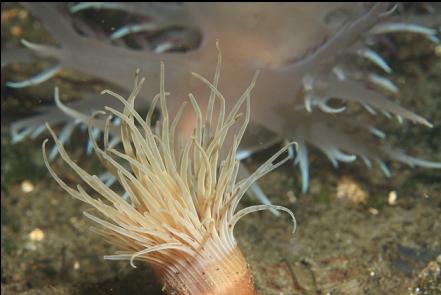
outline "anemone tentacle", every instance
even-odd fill
[[[144,82],[144,78],[135,77],[134,88],[127,99],[108,90],[102,92],[110,95],[123,104],[123,110],[119,111],[111,107],[105,107],[106,112],[97,111],[87,120],[91,146],[110,174],[99,177],[91,175],[80,167],[67,153],[63,145],[63,138],[57,137],[54,131],[47,125],[61,157],[100,198],[78,185],[76,190],[68,186],[51,167],[46,152],[46,139],[42,146],[44,162],[57,183],[73,197],[90,205],[96,210],[95,214],[84,212],[85,216],[101,226],[97,231],[109,241],[120,247],[122,252],[104,257],[110,260],[128,260],[133,268],[135,259],[150,262],[168,294],[228,294],[233,291],[237,294],[255,294],[248,268],[234,238],[234,227],[240,219],[253,212],[270,209],[287,212],[294,223],[293,234],[296,228],[296,221],[293,213],[285,207],[268,204],[251,206],[239,210],[238,205],[246,192],[257,180],[286,162],[290,156],[280,159],[292,147],[292,143],[288,143],[245,179],[237,180],[239,165],[236,154],[250,119],[251,105],[251,93],[257,78],[256,74],[250,85],[238,99],[236,103],[225,116],[216,116],[215,102],[219,100],[223,109],[223,95],[216,89],[220,66],[220,57],[213,84],[195,74],[198,79],[210,89],[209,111],[203,116],[197,102],[190,92],[189,97],[196,119],[192,135],[183,142],[176,141],[176,127],[183,113],[179,111],[174,119],[169,115],[164,80],[164,64],[161,64],[159,93],[153,100],[155,105],[158,101],[163,117],[156,125],[151,122],[154,108],[150,109],[145,119],[135,110],[135,101]],[[119,151],[109,146],[109,134],[110,122],[115,117],[119,118],[122,147]],[[104,147],[98,146],[95,124],[99,117],[108,114],[104,129]],[[111,190],[105,182],[111,179],[112,174],[126,191],[122,196]],[[233,143],[224,157],[221,152],[227,137],[233,137]],[[231,135],[231,126],[239,125],[238,131]],[[245,114],[239,113],[245,107]]]

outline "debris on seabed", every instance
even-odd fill
[[[291,190],[289,190],[286,194],[288,198],[288,202],[291,204],[295,204],[297,201],[297,197],[296,197],[294,192]]]
[[[29,193],[33,191],[34,190],[34,186],[31,181],[27,180],[23,180],[25,181],[22,181],[21,186],[21,190],[25,193]]]
[[[41,242],[45,237],[45,234],[41,229],[37,228],[35,229],[28,234],[30,242],[29,240],[25,245],[25,248],[30,251],[35,251],[37,248],[37,243]]]
[[[435,55],[439,57],[441,57],[441,45],[439,45],[435,47]]]
[[[436,294],[440,294],[441,290],[441,255],[437,255],[439,256],[434,260],[429,262],[425,268],[418,274],[418,279],[415,286],[411,290],[411,294],[414,295]]]
[[[388,195],[388,204],[391,206],[393,206],[397,204],[397,195],[396,191],[390,191]]]
[[[378,215],[379,214],[379,210],[375,208],[372,208],[372,207],[368,209],[368,212],[372,214],[373,215]]]
[[[366,205],[368,198],[368,193],[359,186],[354,180],[349,177],[344,177],[337,183],[337,198],[350,201],[354,205],[358,206],[359,205]]]
[[[31,232],[29,233],[29,237],[31,241],[35,242],[39,242],[43,240],[45,238],[45,234],[41,229],[37,228]]]
[[[23,29],[19,26],[13,26],[10,30],[11,34],[16,37],[19,37],[23,35]]]
[[[75,261],[73,265],[73,269],[76,270],[78,270],[80,267],[80,262],[79,261]]]

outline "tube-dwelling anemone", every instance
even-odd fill
[[[76,190],[68,186],[50,167],[45,151],[46,139],[43,144],[43,154],[46,165],[57,183],[73,197],[90,205],[99,212],[98,216],[85,212],[86,216],[103,227],[94,230],[120,249],[119,253],[104,257],[111,260],[129,260],[131,265],[135,267],[134,260],[141,260],[150,263],[162,284],[167,294],[255,294],[252,278],[246,262],[233,235],[234,226],[246,214],[270,208],[285,211],[292,217],[295,231],[295,219],[293,213],[285,207],[270,205],[257,205],[238,210],[238,205],[247,190],[256,180],[285,162],[289,157],[276,161],[287,151],[287,145],[270,158],[250,176],[238,181],[239,161],[235,159],[237,150],[250,118],[250,95],[256,81],[257,74],[230,111],[226,111],[225,99],[217,88],[221,65],[221,54],[212,83],[197,74],[191,73],[210,89],[209,104],[204,116],[193,94],[188,95],[196,117],[196,121],[191,138],[184,139],[177,134],[177,126],[185,104],[174,118],[170,118],[167,109],[164,79],[164,64],[161,65],[159,94],[154,97],[152,106],[144,120],[134,108],[134,103],[144,81],[136,76],[133,90],[127,99],[109,90],[102,91],[119,100],[125,106],[122,112],[106,106],[108,115],[105,121],[104,144],[102,149],[94,139],[93,146],[97,155],[107,169],[114,174],[125,191],[123,197],[110,189],[95,175],[91,175],[77,165],[69,156],[52,129],[48,126],[62,158],[101,198],[93,197],[79,184]],[[121,121],[120,130],[123,150],[119,151],[109,145],[110,121],[117,116]],[[152,126],[153,111],[159,101],[162,119]],[[98,116],[106,113],[101,111],[93,114],[89,122],[89,134],[93,132],[92,121],[99,121]],[[232,143],[225,153],[220,153],[226,137],[231,135]],[[240,123],[237,134],[228,134],[230,127]],[[246,108],[244,114],[239,113],[242,108]]]

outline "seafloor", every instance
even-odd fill
[[[241,221],[235,232],[240,245],[248,259],[259,294],[441,294],[441,174],[440,170],[414,169],[395,163],[390,163],[394,177],[386,179],[378,169],[368,170],[360,163],[340,166],[336,171],[322,154],[312,153],[310,193],[300,194],[298,171],[289,163],[258,182],[274,203],[286,206],[295,212],[299,228],[293,237],[290,233],[292,226],[287,216],[275,217],[268,212],[254,213]],[[31,67],[11,66],[2,71],[1,109],[1,294],[163,294],[148,265],[138,264],[138,269],[131,268],[127,262],[103,261],[103,255],[113,253],[114,249],[88,230],[91,224],[81,214],[87,207],[67,195],[51,178],[43,164],[41,154],[41,138],[11,145],[7,127],[12,120],[30,115],[32,110],[41,103],[50,103],[53,81],[18,92],[3,87],[5,79],[19,79],[38,71],[39,63]],[[441,50],[420,36],[404,35],[393,37],[399,46],[393,52],[386,48],[383,52],[395,71],[392,79],[401,87],[400,103],[429,119],[435,127],[430,129],[408,123],[401,125],[378,118],[378,122],[389,131],[388,141],[415,155],[441,161]],[[25,11],[14,5],[6,6],[2,6],[2,46],[17,44],[18,38],[41,34],[41,30]],[[85,84],[77,73],[63,72],[55,81],[65,89],[68,97],[81,96],[84,90],[98,90],[103,88],[99,81],[89,80]],[[78,131],[68,149],[88,171],[98,170],[97,160],[84,155],[85,135]],[[52,164],[65,180],[73,184],[79,179],[58,159]],[[267,150],[246,161],[249,168],[254,169],[275,150]],[[247,198],[243,203],[252,204],[254,200]]]

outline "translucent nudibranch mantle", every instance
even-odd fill
[[[388,118],[417,123],[429,127],[438,125],[436,118],[426,118],[406,107],[400,93],[400,85],[396,84],[400,67],[394,66],[405,60],[393,52],[411,44],[395,39],[394,34],[420,35],[428,41],[421,47],[438,48],[440,41],[441,7],[434,4],[376,3],[266,3],[138,2],[105,2],[51,3],[29,2],[22,5],[54,39],[56,44],[38,44],[32,34],[22,41],[23,48],[2,47],[2,66],[15,63],[47,60],[52,65],[40,73],[25,80],[10,80],[4,85],[11,88],[22,88],[42,83],[66,70],[83,73],[131,92],[133,70],[138,66],[155,84],[159,82],[159,60],[165,60],[168,70],[167,90],[174,94],[191,92],[198,98],[206,96],[206,87],[188,78],[188,72],[196,72],[205,77],[211,77],[213,60],[217,53],[213,45],[217,39],[222,42],[224,64],[221,84],[227,105],[233,105],[241,90],[247,87],[251,76],[256,70],[260,71],[260,79],[253,91],[252,118],[236,157],[243,159],[272,145],[287,141],[298,142],[299,152],[293,161],[299,169],[302,193],[307,193],[311,176],[317,173],[311,167],[311,157],[316,149],[324,153],[336,169],[342,164],[362,160],[368,169],[378,166],[387,178],[391,176],[389,161],[397,161],[411,166],[441,169],[440,159],[426,160],[407,154],[406,150],[389,145],[388,125],[380,123],[379,117],[383,115]],[[75,126],[86,124],[92,112],[108,106],[122,112],[121,104],[112,98],[89,93],[79,100],[67,104],[69,111],[58,102],[54,105],[36,109],[31,117],[21,118],[10,125],[12,143],[39,136],[46,130],[44,122],[63,127],[59,134],[60,141],[67,145]],[[151,87],[144,87],[138,95],[136,110],[141,111],[147,109],[157,91]],[[168,101],[168,108],[172,117],[187,97],[174,95]],[[185,130],[189,134],[193,126],[194,113],[189,109],[181,115],[181,122],[190,122]],[[250,191],[264,204],[270,203],[263,190],[256,183]],[[110,146],[120,142],[119,127],[110,128]],[[109,172],[101,176],[110,185],[116,180]],[[103,123],[94,130],[94,138],[98,138],[105,127]],[[57,150],[55,146],[49,153],[49,160],[56,158]],[[85,148],[88,154],[92,153],[92,137]],[[127,16],[121,18],[112,16],[115,10]],[[208,100],[204,99],[199,106],[204,110]],[[423,102],[416,96],[412,100],[423,106]],[[115,23],[103,21],[103,17],[114,19]],[[368,116],[361,113],[356,105],[367,111]],[[239,173],[248,173],[242,165]]]
[[[180,117],[186,104],[184,104],[174,118],[170,118],[165,97],[171,94],[166,92],[164,82],[164,66],[161,62],[159,93],[155,97],[146,118],[142,118],[133,106],[144,81],[136,74],[134,88],[127,99],[107,89],[103,93],[114,97],[124,105],[122,112],[106,106],[105,111],[95,112],[89,120],[89,130],[95,152],[105,167],[116,177],[125,191],[124,197],[107,187],[96,175],[91,175],[77,165],[69,156],[52,129],[48,128],[63,159],[100,198],[92,196],[79,184],[76,190],[68,186],[50,167],[45,150],[47,139],[43,144],[43,154],[46,165],[57,183],[73,197],[94,207],[99,214],[83,213],[89,218],[103,227],[94,230],[119,248],[122,252],[104,257],[111,260],[129,260],[131,265],[135,267],[135,260],[147,261],[153,267],[167,294],[256,294],[247,264],[233,235],[234,226],[246,214],[270,208],[287,212],[294,222],[294,233],[296,224],[294,214],[288,208],[272,205],[255,205],[238,210],[238,205],[245,193],[256,180],[286,162],[290,156],[277,160],[284,155],[291,144],[284,147],[271,157],[249,177],[238,181],[239,162],[236,158],[237,150],[250,118],[250,97],[257,78],[257,73],[231,110],[227,111],[226,100],[217,88],[221,69],[221,58],[220,54],[212,83],[196,73],[192,74],[210,89],[207,109],[203,113],[192,93],[188,94],[195,116],[195,124],[191,137],[184,139],[178,135]],[[121,121],[120,130],[122,147],[120,151],[109,146],[110,121],[117,116]],[[92,135],[94,125],[99,120],[106,123],[102,149]],[[153,112],[157,104],[163,117],[152,127]],[[228,137],[232,142],[224,153],[220,151]],[[235,134],[228,134],[237,123]],[[107,114],[107,120],[97,118]]]

